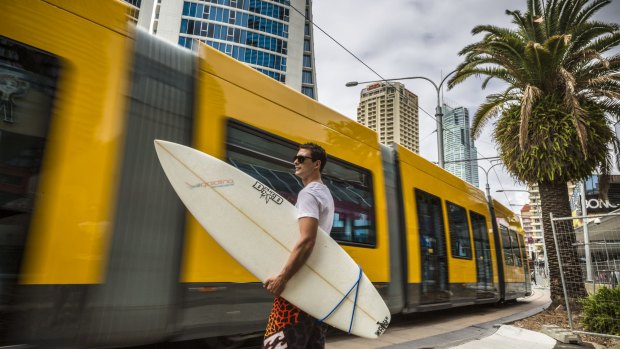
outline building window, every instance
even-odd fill
[[[311,84],[313,83],[312,72],[308,71],[303,71],[302,76],[302,82],[306,84]]]
[[[313,87],[302,87],[302,91],[301,92],[305,95],[311,98],[314,98],[314,91]]]

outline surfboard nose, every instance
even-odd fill
[[[175,145],[179,145],[178,144],[171,142],[159,139],[154,139],[154,145],[156,149],[162,149],[160,148],[169,149],[174,148]]]

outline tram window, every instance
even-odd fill
[[[510,238],[514,257],[515,255],[516,266],[521,267],[522,265],[522,260],[520,255],[519,246],[516,230],[510,229]]]
[[[451,245],[451,251],[453,257],[468,259],[472,259],[472,253],[469,230],[469,225],[467,220],[467,216],[465,208],[450,202],[446,202]]]
[[[232,120],[228,122],[227,135],[227,161],[234,166],[272,188],[288,201],[295,205],[298,193],[303,187],[301,180],[294,175],[293,166],[291,160],[298,148],[298,144],[247,125]],[[342,243],[372,247],[376,245],[376,237],[372,183],[372,176],[370,171],[335,158],[329,155],[327,163],[322,174],[322,181],[328,186],[334,199],[335,211],[331,237]]]
[[[2,318],[2,306],[12,292],[19,275],[23,251],[27,236],[37,195],[37,186],[41,173],[41,163],[45,153],[49,126],[51,120],[57,81],[61,66],[59,59],[47,53],[4,37],[0,36],[0,262],[0,318]]]
[[[436,196],[418,189],[414,189],[417,212],[419,235],[420,253],[423,282],[423,287],[430,286],[426,283],[436,283],[434,287],[442,290],[447,288],[447,269],[447,254],[444,229],[443,210],[440,198]]]
[[[470,217],[474,239],[474,249],[477,262],[477,274],[478,280],[485,280],[488,282],[492,279],[491,254],[491,250],[485,216],[470,210]]]
[[[502,240],[502,244],[504,252],[505,264],[508,265],[514,265],[514,257],[510,239],[509,232],[508,228],[500,224],[500,228]]]
[[[521,257],[522,255],[526,262],[527,260],[527,256],[525,248],[524,240],[523,235],[518,235],[518,238],[520,243],[520,247]],[[526,266],[527,268],[527,263],[524,263]]]

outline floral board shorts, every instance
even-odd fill
[[[323,349],[325,344],[325,334],[327,326],[301,310],[284,299],[280,297],[276,297],[269,318],[263,344],[263,349]]]

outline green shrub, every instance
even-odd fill
[[[613,335],[620,335],[620,288],[600,288],[596,293],[579,301],[583,305],[582,314],[582,324],[587,331]]]

